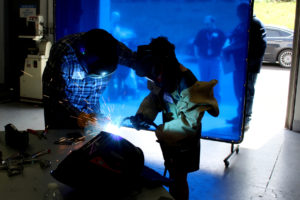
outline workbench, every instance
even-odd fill
[[[82,194],[81,192],[59,182],[51,176],[50,172],[55,169],[62,160],[72,151],[77,149],[94,137],[94,134],[88,134],[84,131],[80,130],[49,130],[46,135],[47,139],[37,137],[36,135],[29,134],[29,145],[26,150],[27,153],[31,155],[45,149],[51,149],[50,153],[40,156],[39,158],[51,161],[51,166],[42,170],[39,164],[34,163],[25,165],[21,175],[8,176],[8,175],[6,170],[0,170],[0,200],[22,200],[26,199],[35,200],[41,200],[47,188],[48,183],[53,182],[57,183],[64,199],[90,199],[89,194]],[[173,199],[171,196],[163,186],[157,186],[159,187],[149,188],[145,187],[138,191],[134,191],[128,196],[124,196],[123,199],[150,200],[168,200]],[[143,145],[139,138],[143,136],[139,132],[137,136],[127,132],[124,137],[128,136],[134,138],[133,144],[137,146],[140,142],[140,149],[147,151],[146,154],[157,157],[156,153],[152,153],[148,150],[154,147],[151,144],[152,142],[155,147],[155,137],[153,133],[147,133],[145,137],[147,141],[147,145]],[[62,145],[54,144],[57,139],[65,136],[70,133],[76,131],[85,136],[85,140],[76,144],[70,145]],[[5,159],[18,152],[18,151],[10,147],[5,144],[5,132],[0,130],[0,150],[2,153],[2,158]],[[108,199],[106,198],[101,198],[100,194],[98,197],[92,199]]]

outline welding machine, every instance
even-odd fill
[[[43,38],[43,16],[30,16],[26,18],[27,29],[26,34],[18,36],[20,38],[34,40],[36,44],[35,47],[28,48],[28,54],[25,60],[25,64],[23,74],[20,78],[20,101],[42,103],[42,75],[48,59],[50,52],[51,46],[51,42]]]

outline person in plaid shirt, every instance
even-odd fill
[[[124,65],[130,67],[134,66],[134,53],[122,43],[118,41],[110,34],[104,30],[100,29],[93,29],[87,32],[69,35],[61,39],[52,46],[49,59],[43,74],[43,96],[45,123],[46,128],[83,128],[90,122],[95,123],[97,119],[95,117],[101,113],[99,100],[118,64]]]

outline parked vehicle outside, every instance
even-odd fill
[[[291,67],[292,59],[293,36],[294,34],[292,30],[282,27],[270,25],[265,25],[267,35],[266,36],[267,42],[267,46],[265,54],[263,60],[264,62],[275,63],[280,63],[278,64],[282,67],[288,68]]]

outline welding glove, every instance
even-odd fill
[[[144,117],[142,114],[137,114],[134,116],[129,117],[129,119],[131,123],[136,130],[142,130],[140,129],[147,130],[148,130],[152,124],[154,122],[152,122]]]
[[[89,125],[95,126],[97,123],[97,119],[95,114],[94,113],[90,114],[84,113],[86,112],[81,112],[78,117],[77,122],[78,126],[81,128],[83,128]]]

